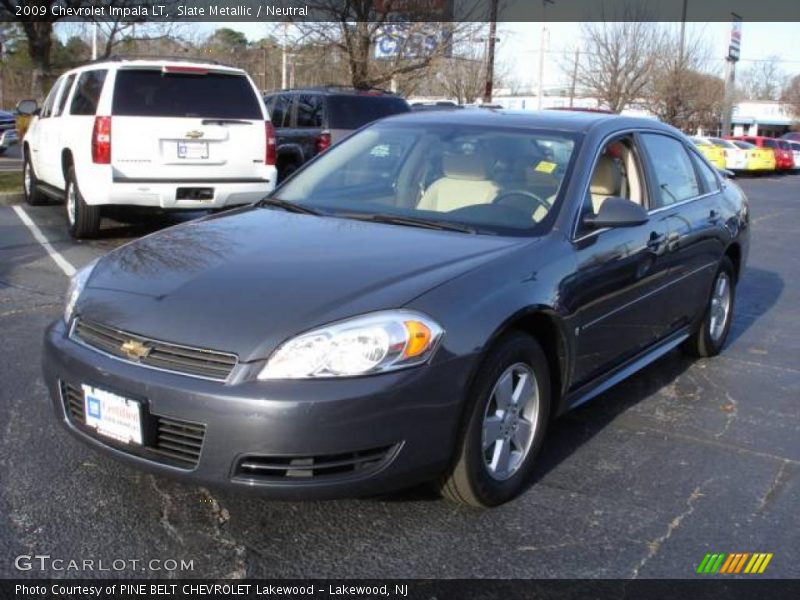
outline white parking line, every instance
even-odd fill
[[[52,246],[46,237],[22,207],[16,205],[11,207],[17,215],[30,231],[33,236],[44,248],[47,253],[65,274],[68,277],[72,277],[76,272],[76,268]]]

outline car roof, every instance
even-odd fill
[[[207,69],[210,71],[224,71],[234,73],[245,73],[242,69],[209,60],[192,60],[184,58],[172,58],[168,57],[160,58],[113,58],[104,60],[92,61],[77,68],[74,70],[88,70],[100,68],[111,69],[122,69],[142,67],[185,67],[189,68],[196,67]]]
[[[671,132],[678,131],[654,119],[625,116],[621,115],[581,111],[532,111],[497,109],[486,109],[471,111],[464,110],[418,111],[385,117],[381,122],[430,124],[434,123],[505,127],[531,129],[547,129],[580,132],[586,132],[596,126],[604,125],[612,129],[626,129],[630,128],[659,129]]]

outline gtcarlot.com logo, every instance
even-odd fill
[[[773,553],[707,553],[697,568],[696,573],[701,574],[759,574],[763,573],[773,557]]]
[[[95,572],[150,571],[194,571],[194,561],[181,559],[148,559],[136,558],[94,559],[79,559],[57,558],[48,555],[18,555],[14,561],[14,567],[20,571],[60,571],[83,572]]]

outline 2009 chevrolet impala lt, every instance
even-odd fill
[[[699,357],[719,354],[730,330],[737,281],[748,256],[748,203],[739,187],[712,168],[680,132],[656,121],[578,112],[455,111],[418,113],[386,119],[361,130],[311,162],[258,204],[173,227],[120,247],[79,272],[71,282],[64,314],[45,334],[44,372],[58,418],[79,440],[139,468],[194,481],[255,489],[276,498],[312,498],[374,494],[434,480],[449,499],[486,507],[507,501],[524,489],[552,418],[590,399],[677,346]]]

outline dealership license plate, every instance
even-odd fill
[[[178,142],[177,147],[178,158],[183,159],[207,159],[209,154],[208,142],[190,141],[181,141],[183,142]]]
[[[139,403],[107,391],[83,384],[85,421],[86,425],[95,429],[98,434],[125,443],[142,445],[141,407]]]

